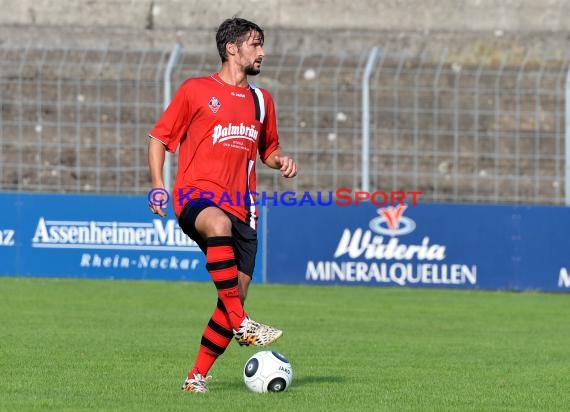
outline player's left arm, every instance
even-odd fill
[[[297,165],[293,158],[285,154],[281,149],[279,144],[279,140],[274,102],[272,97],[267,91],[262,90],[265,102],[265,120],[263,124],[259,145],[260,157],[264,164],[271,168],[280,170],[283,177],[292,178],[297,175]]]
[[[290,178],[294,178],[297,174],[297,165],[294,159],[285,154],[280,148],[276,148],[265,160],[264,163],[269,167],[275,169],[279,169],[283,177]]]

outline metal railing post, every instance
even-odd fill
[[[181,53],[182,45],[178,42],[171,51],[165,71],[164,78],[164,109],[166,109],[172,100],[172,83],[171,79],[173,70],[177,63]],[[163,168],[163,173],[165,188],[170,191],[172,183],[171,170],[171,154],[167,152],[165,154],[165,162]]]
[[[362,140],[362,191],[369,191],[370,181],[370,175],[369,171],[370,167],[369,163],[370,155],[370,86],[369,82],[370,76],[379,57],[379,49],[375,46],[369,53],[362,80]]]
[[[565,85],[565,205],[570,206],[570,68],[569,66],[567,73]]]

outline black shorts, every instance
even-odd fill
[[[232,236],[234,240],[234,250],[237,268],[240,271],[251,277],[253,276],[258,245],[257,232],[247,224],[232,214],[224,211],[232,223]],[[205,241],[196,230],[195,225],[196,218],[201,211],[208,207],[219,207],[214,203],[207,199],[191,199],[184,207],[178,219],[179,225],[183,232],[196,242],[202,251],[206,254],[207,246]]]

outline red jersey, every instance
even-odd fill
[[[184,206],[190,199],[209,198],[221,208],[234,215],[255,228],[258,216],[254,198],[249,194],[256,191],[256,173],[255,168],[257,152],[264,161],[279,145],[274,104],[272,97],[266,90],[250,85],[246,87],[238,87],[225,83],[216,72],[213,76],[187,79],[179,88],[172,101],[150,133],[150,137],[160,140],[169,152],[175,152],[179,146],[178,169],[172,193],[172,198],[175,214],[179,216]]]

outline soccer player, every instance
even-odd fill
[[[206,266],[217,290],[217,304],[209,321],[204,330],[195,363],[181,389],[191,392],[207,392],[206,376],[213,364],[225,350],[234,337],[240,345],[266,346],[282,336],[281,330],[255,321],[248,316],[243,307],[253,273],[257,248],[257,210],[254,197],[244,199],[244,195],[256,190],[256,160],[258,152],[262,162],[269,167],[280,171],[284,178],[296,177],[298,165],[280,149],[273,98],[268,92],[249,83],[247,77],[259,74],[264,54],[264,32],[257,24],[241,18],[226,19],[219,27],[216,36],[217,47],[221,60],[221,70],[209,76],[186,79],[176,92],[171,102],[149,134],[148,160],[153,188],[164,188],[162,172],[166,150],[174,153],[179,146],[178,169],[172,193],[173,205],[181,229],[197,243],[206,256]],[[164,205],[148,204],[153,213],[165,217]]]

